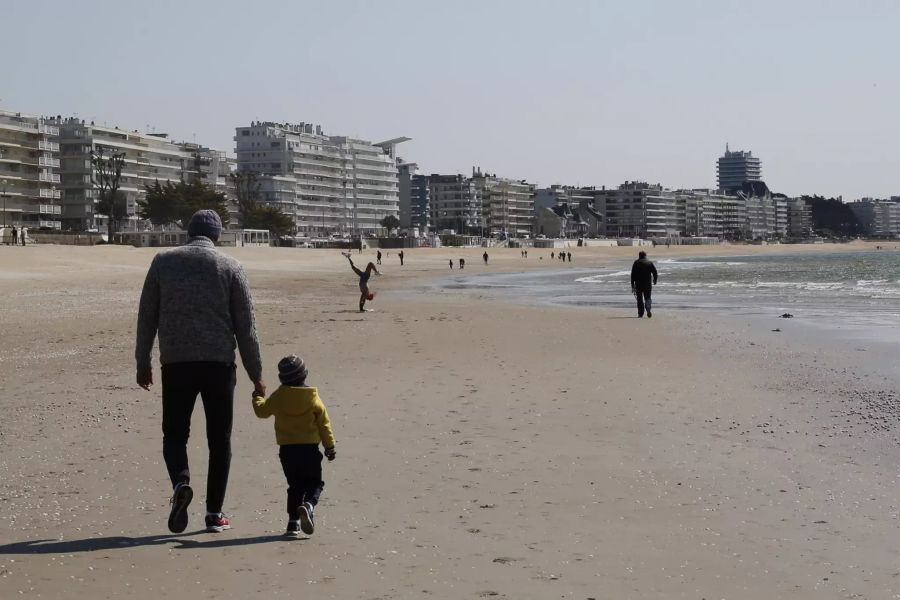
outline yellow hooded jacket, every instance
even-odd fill
[[[255,414],[260,418],[275,417],[276,440],[278,445],[303,444],[315,444],[322,443],[325,448],[334,448],[335,442],[327,410],[315,387],[293,387],[281,385],[268,399],[254,394],[253,403]]]

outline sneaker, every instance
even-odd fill
[[[193,492],[191,486],[185,482],[176,484],[173,495],[170,501],[171,505],[170,513],[168,521],[168,528],[173,533],[181,533],[187,528],[188,522],[188,508],[193,496]]]
[[[295,537],[295,538],[300,536],[300,525],[299,521],[290,520],[292,521],[289,521],[284,535],[288,537]]]
[[[205,521],[206,523],[206,532],[214,532],[218,533],[232,528],[229,521],[222,513],[216,514],[207,514]]]
[[[647,316],[648,318],[652,318],[652,313],[649,309],[647,312]]]
[[[300,507],[300,527],[304,534],[311,535],[314,533],[314,522],[313,507],[309,502],[304,502]]]

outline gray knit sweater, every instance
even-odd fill
[[[141,297],[138,317],[135,355],[138,369],[151,367],[151,354],[155,336],[159,335],[160,360],[162,364],[202,361],[234,363],[236,340],[243,364],[251,380],[258,381],[263,374],[249,285],[239,262],[217,250],[210,239],[196,236],[185,246],[159,253],[153,260],[146,277]]]

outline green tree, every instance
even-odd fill
[[[247,229],[260,229],[269,231],[277,236],[287,235],[293,232],[294,228],[294,220],[289,216],[276,207],[262,204],[255,204],[242,210],[243,227]]]
[[[127,214],[127,200],[119,191],[121,174],[125,160],[125,153],[114,153],[107,155],[104,147],[101,146],[91,152],[91,182],[96,186],[98,193],[97,211],[108,216],[107,224],[108,242],[112,242],[117,225]]]
[[[203,209],[211,209],[218,213],[224,227],[231,223],[226,196],[200,180],[173,183],[168,181],[163,185],[157,180],[154,184],[145,186],[146,194],[144,200],[138,201],[140,217],[148,220],[157,225],[175,224],[183,230],[187,229],[191,218],[196,211]]]
[[[381,226],[388,230],[388,234],[391,235],[391,232],[396,229],[400,226],[400,221],[396,216],[392,215],[388,215],[380,220]]]
[[[289,235],[295,228],[294,219],[275,206],[260,203],[260,184],[256,174],[252,172],[237,172],[230,175],[235,187],[236,198],[242,226],[247,229],[258,229],[267,230],[277,236]]]

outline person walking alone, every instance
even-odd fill
[[[211,210],[200,210],[193,215],[188,226],[189,242],[184,246],[157,254],[150,265],[140,299],[136,339],[137,384],[148,391],[153,383],[151,357],[154,339],[158,334],[162,381],[162,409],[163,455],[173,489],[168,526],[173,533],[182,533],[188,525],[188,507],[193,497],[187,451],[191,417],[198,393],[203,403],[209,452],[205,523],[207,532],[220,532],[232,527],[222,512],[230,469],[234,390],[236,383],[235,346],[239,349],[243,365],[257,393],[264,396],[266,392],[249,285],[239,262],[214,248],[223,227],[219,215]]]
[[[642,318],[646,309],[647,317],[652,319],[651,304],[651,294],[652,286],[656,284],[658,275],[654,264],[648,259],[645,251],[640,251],[638,260],[633,263],[631,274],[631,284],[632,292],[636,297],[638,312],[638,317]]]

